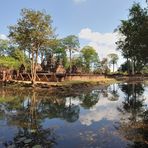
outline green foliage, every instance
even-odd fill
[[[56,60],[62,63],[65,68],[67,65],[67,57],[65,48],[62,42],[62,40],[57,40],[56,38],[56,45],[52,48],[54,55],[55,53]]]
[[[148,74],[148,65],[145,65],[142,70],[141,72],[144,74]]]
[[[13,49],[9,55],[16,59],[17,60],[22,64],[26,64],[25,63],[27,59],[27,55],[26,57],[25,53],[23,53],[23,51],[17,48],[16,48],[14,49]]]
[[[123,63],[118,70],[118,71],[126,73],[124,72],[128,72],[130,75],[132,71],[132,63],[129,61],[127,61]]]
[[[117,64],[118,59],[119,59],[117,54],[113,53],[112,53],[108,55],[109,59],[109,63],[113,65],[113,73],[114,71],[114,65]]]
[[[51,16],[46,14],[45,12],[37,11],[29,9],[22,9],[21,16],[22,16],[18,21],[16,25],[12,26],[10,26],[10,32],[9,36],[11,40],[12,41],[17,44],[18,44],[20,49],[29,51],[31,54],[32,63],[31,69],[32,77],[32,81],[33,85],[34,85],[36,77],[36,68],[38,60],[38,57],[41,51],[48,47],[51,44],[50,39],[54,37],[53,36],[54,31],[51,24],[52,23]]]
[[[121,25],[119,26],[118,31],[122,36],[117,43],[119,51],[120,49],[122,53],[122,54],[126,59],[130,59],[133,64],[132,68],[133,74],[135,69],[137,73],[138,72],[144,67],[144,65],[148,63],[148,42],[148,12],[146,8],[142,8],[139,3],[134,3],[132,7],[129,11],[129,16],[127,20],[123,20],[121,21]]]
[[[93,47],[89,46],[85,46],[81,51],[82,60],[85,67],[85,71],[88,72],[92,69],[91,68],[97,65],[98,62],[99,64],[99,58],[97,53]]]
[[[84,68],[83,61],[82,57],[79,55],[78,56],[74,56],[72,59],[72,65],[74,65],[79,68],[83,68],[82,69]]]
[[[108,58],[103,58],[100,62],[100,66],[97,71],[97,73],[101,74],[104,73],[102,74],[106,74],[110,73],[110,70],[108,66]]]
[[[0,66],[4,68],[11,68],[18,69],[20,65],[20,62],[12,57],[8,56],[0,56]]]
[[[68,36],[62,40],[62,42],[64,49],[68,50],[69,52],[69,60],[70,58],[69,63],[70,71],[71,73],[71,67],[72,57],[72,53],[73,51],[77,51],[80,45],[78,37],[74,35],[70,35]]]
[[[49,40],[53,34],[53,30],[51,24],[52,23],[51,16],[46,14],[46,13],[40,11],[36,11],[29,9],[22,9],[22,10],[21,14],[22,18],[18,20],[17,24],[13,26],[10,26],[10,33],[9,35],[10,39],[19,45],[21,48],[22,49],[38,50],[42,49],[40,48],[46,46],[50,43],[50,40]]]
[[[30,60],[25,53],[26,52],[24,52],[18,48],[16,48],[14,47],[9,54],[9,56],[10,56],[18,61],[19,61],[19,65],[23,64],[26,68],[26,70],[30,70],[31,68],[30,64]]]
[[[64,47],[68,50],[77,50],[79,47],[79,40],[77,36],[73,35],[71,35],[67,36],[67,37],[63,39],[63,43]]]
[[[7,53],[9,50],[9,44],[8,40],[6,40],[0,39],[0,56],[7,54]]]

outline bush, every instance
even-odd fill
[[[0,56],[0,67],[14,69],[18,69],[20,65],[20,62],[12,57],[8,56]]]

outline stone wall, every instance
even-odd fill
[[[84,74],[86,75],[67,75],[65,79],[66,80],[72,81],[70,80],[79,81],[97,81],[101,79],[104,79],[105,77],[106,76],[96,75],[90,75],[86,74],[88,75]]]

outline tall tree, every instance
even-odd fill
[[[36,76],[36,69],[38,58],[39,53],[42,49],[50,44],[50,38],[54,37],[53,36],[53,31],[51,23],[52,23],[51,16],[46,14],[45,12],[37,11],[29,9],[22,9],[21,14],[22,17],[18,20],[17,24],[13,26],[10,26],[10,32],[9,36],[11,40],[19,45],[21,49],[28,49],[31,53],[31,68],[32,82],[33,86],[35,84]]]
[[[93,47],[89,46],[85,46],[81,51],[82,57],[83,62],[85,66],[87,72],[89,72],[91,68],[91,65],[94,64],[95,65],[99,60],[99,59],[98,55],[96,51]]]
[[[71,74],[71,67],[72,53],[73,51],[77,51],[79,47],[80,43],[79,45],[79,40],[77,36],[73,35],[71,35],[67,36],[67,37],[63,39],[63,45],[65,46],[65,50],[66,48],[69,52],[69,60],[70,58],[69,64],[70,72]]]
[[[107,74],[109,70],[108,63],[108,58],[103,58],[101,62],[101,64],[102,72],[106,75]]]
[[[146,8],[142,8],[139,3],[134,3],[132,7],[129,11],[129,16],[127,20],[123,20],[121,21],[121,25],[119,26],[118,31],[122,37],[121,37],[117,43],[118,47],[118,49],[122,51],[123,56],[128,60],[126,61],[130,60],[132,64],[132,74],[134,74],[136,72],[134,71],[139,72],[148,62],[148,40],[148,13]]]
[[[63,44],[63,43],[62,39],[54,39],[53,42],[50,47],[52,50],[53,55],[55,56],[56,62],[57,63],[63,64],[65,67],[67,64],[67,57],[65,47]]]
[[[110,61],[108,62],[113,65],[113,74],[114,72],[114,68],[115,64],[117,64],[118,59],[119,59],[117,54],[113,53],[112,53],[108,55]]]

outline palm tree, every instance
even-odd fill
[[[109,63],[113,65],[113,74],[114,72],[114,65],[117,64],[118,59],[119,59],[117,54],[113,53],[109,54],[108,56],[110,60]]]

